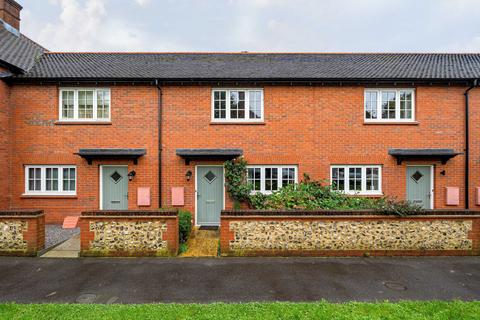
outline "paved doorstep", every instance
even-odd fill
[[[331,301],[418,300],[444,299],[480,300],[480,257],[385,258],[205,258],[187,259],[165,258],[94,258],[60,259],[18,258],[0,257],[0,302],[13,301],[24,303],[38,302],[43,303],[85,303],[92,302],[101,303],[206,302],[283,301],[314,301],[324,299]]]

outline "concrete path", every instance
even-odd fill
[[[24,303],[38,302],[85,303],[93,302],[98,303],[209,302],[221,301],[230,302],[257,301],[313,301],[323,299],[334,301],[414,300],[445,299],[480,300],[480,257],[396,258],[186,258],[182,259],[168,258],[93,258],[61,259],[21,258],[1,257],[0,262],[0,302],[13,301]]]
[[[78,258],[80,249],[80,236],[81,235],[77,234],[72,237],[59,245],[48,251],[41,256],[43,258]]]

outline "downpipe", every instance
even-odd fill
[[[469,146],[470,143],[469,138],[469,93],[471,90],[479,85],[478,79],[474,79],[471,86],[464,92],[465,100],[465,179],[464,183],[465,193],[465,209],[468,210],[469,208],[469,191],[470,193],[469,186]]]

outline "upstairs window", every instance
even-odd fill
[[[68,88],[60,89],[60,110],[59,112],[61,121],[110,121],[110,89],[92,89],[78,88],[72,89]]]
[[[381,166],[375,165],[336,165],[331,167],[331,181],[332,189],[344,192],[347,194],[372,195],[378,195],[382,194],[381,187]]]
[[[293,184],[297,183],[297,166],[288,166],[268,165],[256,166],[252,165],[247,167],[247,182],[252,185],[253,192],[259,192],[268,194],[272,192],[277,191],[281,188],[289,184]]]
[[[413,122],[415,113],[414,106],[414,89],[366,89],[364,95],[364,118],[365,122]]]
[[[30,195],[76,195],[76,166],[40,165],[25,166],[25,194]]]
[[[216,89],[212,91],[212,122],[263,122],[263,90],[259,89]]]

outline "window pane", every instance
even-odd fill
[[[30,186],[29,190],[34,191],[41,191],[41,168],[31,168],[30,170],[29,168],[30,175],[29,180],[30,178],[29,185]]]
[[[362,168],[358,167],[356,168],[349,168],[349,191],[361,191],[362,172]]]
[[[366,170],[366,189],[369,190],[374,191],[378,191],[379,189],[379,169],[377,168],[371,168],[367,167]]]
[[[365,118],[368,119],[377,119],[377,92],[375,91],[367,91],[365,94]]]
[[[400,118],[403,119],[412,119],[412,92],[410,91],[400,91]]]
[[[97,118],[104,119],[108,119],[109,117],[110,103],[110,94],[109,90],[98,90],[97,93]]]
[[[395,119],[395,110],[396,96],[396,92],[394,91],[382,91],[382,119]]]
[[[253,186],[253,190],[257,191],[261,190],[261,182],[260,173],[261,169],[259,168],[248,168],[247,175],[247,182]]]
[[[62,91],[62,118],[69,119],[73,119],[74,117],[74,91]]]
[[[58,168],[46,168],[46,191],[58,191]]]
[[[289,184],[294,184],[295,182],[295,168],[282,168],[282,186],[285,186]]]
[[[233,119],[244,119],[245,117],[245,91],[230,91],[230,118]]]
[[[64,168],[63,171],[63,190],[66,191],[75,191],[75,169],[73,168]]]
[[[268,191],[274,191],[278,190],[278,168],[265,168],[265,190]]]
[[[78,91],[78,106],[79,118],[85,119],[89,119],[93,118],[93,91]]]
[[[217,119],[225,119],[226,117],[226,92],[224,91],[215,91],[214,94],[214,118]]]
[[[249,109],[250,107],[249,114],[249,118],[252,119],[260,119],[261,117],[261,103],[262,91],[249,91]]]
[[[335,190],[344,191],[345,187],[345,169],[343,168],[332,168],[332,189]]]
[[[41,169],[39,168],[29,168],[28,171],[28,190],[31,191],[41,191]]]

